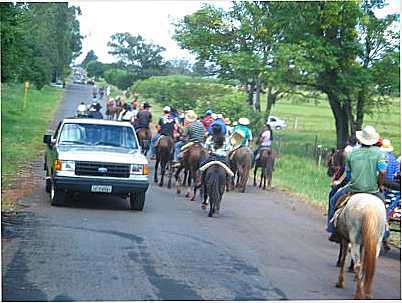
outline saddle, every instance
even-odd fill
[[[354,193],[349,193],[340,197],[337,202],[335,208],[335,212],[333,217],[331,220],[334,224],[336,227],[337,220],[345,208],[348,202]]]
[[[234,156],[236,152],[241,146],[242,145],[237,145],[239,146],[236,146],[230,151],[228,157],[229,155],[229,160],[232,161]]]
[[[265,150],[269,150],[272,148],[268,146],[264,146],[260,148],[259,152],[256,156],[255,161],[257,161],[260,157],[261,152]]]

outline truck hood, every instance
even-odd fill
[[[119,163],[132,164],[148,164],[146,157],[142,154],[141,154],[140,150],[121,147],[97,146],[66,145],[58,145],[57,149],[60,161],[61,160],[90,161],[91,162]]]

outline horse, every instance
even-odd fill
[[[143,154],[146,156],[150,148],[150,142],[152,137],[152,133],[150,129],[148,128],[141,128],[136,131],[139,142],[142,149]]]
[[[172,171],[170,166],[172,158],[173,145],[174,145],[173,139],[169,136],[161,135],[158,143],[156,149],[156,158],[154,178],[154,182],[157,183],[159,178],[157,176],[159,164],[161,164],[161,178],[159,184],[160,187],[162,187],[164,183],[164,177],[167,169],[169,171],[168,188],[171,188]]]
[[[379,198],[371,194],[364,193],[360,193],[352,196],[338,217],[336,225],[337,232],[341,238],[341,249],[342,253],[341,258],[340,271],[336,287],[340,288],[344,288],[344,267],[349,245],[351,246],[351,255],[355,265],[354,267],[356,284],[356,289],[354,299],[372,299],[372,284],[375,272],[376,262],[379,254],[386,225],[386,210],[383,201]]]
[[[189,187],[186,197],[191,197],[190,200],[194,201],[196,197],[196,191],[197,187],[195,183],[197,176],[197,170],[199,169],[200,161],[208,157],[208,153],[206,149],[200,143],[196,142],[183,152],[183,158],[180,162],[180,165],[175,174],[176,185],[176,189],[177,193],[181,192],[180,184],[181,180],[180,177],[180,173],[182,169],[188,170],[189,174],[189,178],[188,183],[190,187],[191,181],[193,181],[193,188]],[[191,196],[191,190],[194,191]],[[186,176],[183,182],[185,182]]]
[[[204,204],[206,204],[207,197],[209,197],[210,207],[208,217],[213,217],[214,214],[219,216],[220,207],[222,198],[225,190],[226,180],[226,170],[221,166],[216,164],[212,165],[206,170],[204,180],[204,186],[205,190],[204,195]]]
[[[229,154],[230,167],[237,177],[236,187],[240,188],[240,192],[244,193],[245,192],[250,170],[252,165],[253,153],[249,147],[241,147]],[[232,189],[234,189],[234,181],[235,175],[232,179]]]
[[[256,177],[258,168],[261,168],[261,177],[259,186],[260,190],[262,186],[262,182],[265,182],[263,187],[264,191],[266,189],[266,185],[267,179],[268,177],[268,189],[272,188],[271,187],[272,177],[272,173],[274,169],[275,155],[274,151],[270,148],[262,148],[259,153],[259,158],[256,162],[255,164],[254,175],[254,183],[253,181],[254,186],[257,186]]]

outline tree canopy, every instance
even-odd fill
[[[1,42],[3,50],[1,54],[2,64],[1,69],[1,81],[20,81],[31,80],[39,89],[48,82],[63,78],[70,64],[81,52],[81,42],[80,27],[76,16],[81,13],[79,7],[71,6],[66,3],[17,3],[0,3],[1,29]]]

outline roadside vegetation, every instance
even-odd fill
[[[2,115],[1,140],[2,146],[1,150],[2,186],[6,188],[15,183],[18,177],[18,173],[26,167],[30,163],[37,158],[44,147],[42,142],[42,138],[52,120],[53,115],[57,108],[58,104],[62,98],[63,91],[62,89],[45,86],[40,90],[30,89],[28,94],[25,111],[23,110],[24,88],[23,84],[10,84],[2,84],[1,93],[1,109]]]

